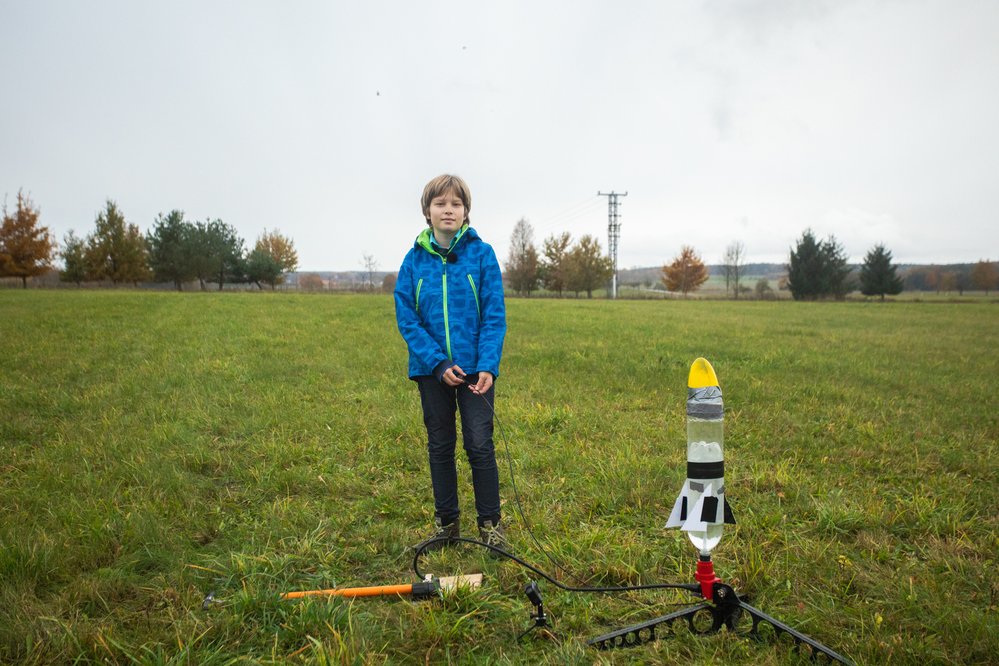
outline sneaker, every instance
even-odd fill
[[[504,529],[498,521],[495,525],[490,520],[486,520],[483,525],[479,528],[479,539],[488,545],[496,547],[505,551],[509,551],[509,544],[506,538]],[[496,559],[504,557],[499,553],[490,549],[489,554]]]
[[[449,540],[437,541],[427,546],[422,552],[427,553],[442,549],[456,544],[450,539],[460,537],[460,529],[457,520],[446,525],[443,524],[440,518],[434,518],[434,533],[416,545],[414,549],[418,550],[426,544],[437,539],[447,539]]]

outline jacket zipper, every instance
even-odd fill
[[[467,277],[471,287],[475,301],[478,315],[480,322],[481,320],[481,311],[479,303],[479,299],[477,291],[472,275],[469,273]]]
[[[442,279],[443,303],[444,318],[446,342],[448,360],[453,361],[451,346],[449,326],[448,311],[447,284],[447,273],[446,269],[447,263],[446,257],[442,257],[443,268]]]
[[[419,297],[423,282],[424,278],[420,278],[417,285],[416,289],[415,298],[415,309],[418,314],[419,312]]]

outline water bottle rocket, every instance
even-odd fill
[[[689,586],[704,598],[705,602],[601,635],[590,640],[589,644],[603,650],[621,647],[631,647],[655,641],[674,634],[673,626],[686,625],[691,632],[698,634],[715,633],[723,628],[758,638],[767,635],[789,640],[799,654],[808,654],[816,661],[829,660],[852,666],[849,660],[817,641],[743,601],[732,587],[719,579],[714,571],[710,553],[720,543],[725,523],[734,524],[735,520],[726,500],[724,478],[724,409],[721,390],[714,370],[707,360],[698,357],[691,366],[688,378],[687,421],[687,476],[665,527],[677,527],[684,531],[699,553],[695,585]],[[705,614],[710,615],[710,628],[704,625]]]
[[[719,580],[714,573],[710,554],[720,541],[725,523],[734,524],[735,520],[725,497],[724,472],[724,408],[720,386],[714,369],[706,359],[698,358],[693,362],[688,376],[687,423],[687,477],[666,524],[667,528],[678,527],[683,530],[700,554],[695,578],[701,583],[703,597],[710,600],[712,596],[712,584]]]

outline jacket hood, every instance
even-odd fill
[[[452,245],[452,249],[457,249],[463,244],[469,241],[479,239],[476,230],[465,223],[456,235],[455,240]],[[427,226],[417,237],[413,246],[423,249],[432,254],[440,256],[438,252],[434,250],[431,241],[432,229]]]

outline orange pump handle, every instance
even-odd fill
[[[282,594],[281,598],[286,600],[303,598],[310,596],[339,596],[349,598],[396,595],[406,595],[412,592],[413,584],[403,584],[401,585],[391,585],[349,588],[343,588],[319,590],[289,592]]]

